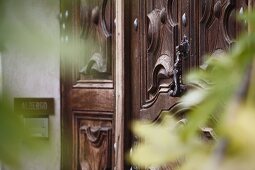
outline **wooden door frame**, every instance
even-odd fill
[[[130,136],[131,138],[129,127],[128,125],[130,121],[131,106],[130,85],[130,49],[130,41],[131,17],[130,7],[131,9],[131,4],[130,0],[116,0],[115,8],[116,10],[116,48],[115,71],[115,147],[114,145],[115,151],[115,166],[116,170],[122,170],[127,169],[127,165],[125,162],[125,154],[130,147]]]
[[[130,10],[131,6],[130,4],[130,0],[116,0],[115,6],[116,18],[116,59],[114,64],[115,66],[115,128],[116,129],[115,134],[115,168],[118,170],[124,169],[125,165],[125,153],[130,144],[129,141],[131,136],[129,131],[127,127],[130,120],[131,107],[130,96],[130,70],[129,72],[130,66],[130,30],[132,27],[132,22]],[[254,5],[254,0],[249,0],[250,4]],[[63,106],[61,111],[64,112]],[[61,91],[64,89],[61,87]],[[61,105],[65,105],[62,102]],[[61,117],[61,123],[63,121]],[[63,144],[63,138],[62,140],[62,146]],[[62,98],[65,96],[61,96]],[[60,69],[63,70],[63,68]]]
[[[60,53],[61,57],[60,64],[60,72],[61,76],[60,81],[61,85],[60,89],[61,93],[61,169],[77,169],[74,164],[75,160],[77,160],[77,155],[74,151],[78,145],[74,145],[78,135],[74,135],[77,121],[72,118],[70,113],[73,111],[71,107],[73,101],[72,99],[68,99],[71,95],[70,91],[73,87],[73,73],[69,70],[71,65],[73,66],[72,62],[73,58],[69,54],[70,46],[73,47],[77,45],[76,39],[79,35],[79,31],[75,25],[79,25],[79,20],[77,19],[80,14],[79,11],[77,12],[79,0],[62,0],[60,4],[60,23],[66,25],[65,29],[61,29],[61,34],[64,40],[61,44],[61,49]],[[101,97],[103,98],[106,96],[106,98],[113,102],[110,104],[106,102],[107,108],[109,105],[111,110],[103,109],[102,112],[111,112],[111,118],[112,126],[114,126],[114,121],[115,119],[113,114],[115,109],[111,104],[115,102],[114,95],[113,84],[112,80],[109,84],[101,86],[98,88],[111,90],[111,99],[107,98],[108,94]],[[110,139],[111,151],[111,155],[115,155],[112,150],[112,141],[114,141],[114,132],[110,134],[113,137]],[[111,167],[115,166],[113,160],[115,159],[111,156],[112,158],[112,162]],[[93,109],[89,108],[89,109],[84,111],[88,113]],[[74,125],[75,127],[70,128],[69,125]],[[91,100],[91,104],[94,101],[99,101],[97,100]],[[96,112],[101,112],[101,110],[96,110]],[[112,72],[112,76],[114,76],[114,72]],[[89,86],[88,89],[93,88]],[[92,117],[95,118],[96,114]],[[81,87],[77,87],[78,90]],[[112,78],[114,81],[114,77]]]
[[[115,150],[115,158],[116,164],[115,162],[116,169],[124,169],[124,127],[124,121],[125,123],[124,114],[124,90],[125,86],[124,75],[124,26],[124,0],[117,0],[115,6],[116,4],[116,50],[115,71],[115,130],[116,128],[115,135],[115,142],[114,146]]]
[[[115,151],[114,155],[115,157],[115,165],[114,169],[119,170],[124,170],[125,164],[125,153],[129,145],[124,141],[129,141],[129,133],[127,129],[127,122],[129,122],[129,118],[130,98],[128,91],[129,91],[129,74],[128,67],[130,67],[129,56],[130,51],[129,38],[130,34],[128,30],[130,26],[129,10],[130,8],[129,6],[130,0],[115,0],[116,24],[116,59],[114,63],[115,68],[113,73],[115,81],[114,88],[115,86],[115,110],[114,108],[115,116],[115,130],[116,128],[115,137],[115,147],[114,145]],[[69,77],[66,64],[67,57],[61,53],[61,64],[60,68],[61,72],[61,77],[60,81],[61,85],[60,89],[61,93],[61,169],[71,166],[69,162],[63,154],[67,154],[73,156],[65,147],[69,146],[71,145],[64,140],[71,137],[64,133],[64,128],[66,130],[66,121],[63,115],[68,113],[65,106],[69,104],[65,99],[66,97],[65,91],[67,91],[65,83],[67,82],[67,87],[71,86],[71,82],[67,81],[68,77]],[[74,9],[70,7],[77,1],[63,1],[60,5],[60,13],[64,16],[66,11],[70,12],[74,12]],[[68,17],[68,21],[69,25],[71,21],[70,21]],[[69,28],[73,30],[73,27]],[[64,49],[64,47],[60,47]]]

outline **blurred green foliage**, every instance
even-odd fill
[[[172,164],[179,160],[179,165],[177,169],[184,170],[203,170],[250,170],[255,168],[255,105],[254,91],[255,89],[254,78],[255,63],[254,65],[255,49],[255,32],[246,33],[238,40],[230,51],[217,58],[213,57],[209,58],[206,63],[208,65],[206,70],[199,69],[194,71],[187,76],[187,80],[188,84],[196,84],[201,88],[196,88],[185,95],[179,100],[182,106],[191,110],[186,113],[187,121],[184,125],[179,125],[178,121],[169,113],[163,113],[166,115],[163,122],[158,124],[152,124],[148,122],[135,122],[133,126],[133,132],[142,140],[133,149],[130,161],[136,166],[144,168],[163,167],[168,164]],[[201,138],[201,129],[208,126],[212,127],[216,135],[214,140],[209,142]],[[255,12],[245,14],[242,18],[249,22],[250,27],[255,27]]]
[[[26,133],[20,116],[14,112],[10,105],[7,101],[7,97],[5,97],[1,96],[0,101],[0,160],[4,163],[13,166],[18,166],[21,154],[20,153],[21,149],[22,141],[26,135]]]

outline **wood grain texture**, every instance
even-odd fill
[[[79,13],[80,11],[80,16],[79,20],[80,26],[80,30],[81,46],[85,47],[81,51],[80,57],[78,57],[77,64],[79,67],[79,73],[77,78],[81,80],[92,79],[112,79],[112,59],[114,51],[112,47],[113,42],[112,35],[112,31],[114,26],[113,19],[113,9],[114,9],[112,0],[93,0],[95,1],[87,0],[80,0],[79,6],[80,6]]]
[[[236,18],[236,13],[241,13],[248,7],[248,0],[160,0],[156,1],[152,0],[136,0],[131,7],[135,8],[132,20],[138,18],[139,28],[136,30],[131,27],[131,68],[130,72],[131,76],[131,93],[132,99],[130,104],[132,109],[131,120],[136,119],[140,120],[145,119],[153,122],[157,121],[161,116],[162,111],[168,110],[172,111],[178,104],[179,97],[172,97],[169,95],[171,84],[173,80],[173,66],[176,61],[176,54],[175,47],[180,44],[183,37],[187,36],[190,44],[190,48],[187,59],[183,61],[182,68],[184,75],[188,73],[193,68],[199,67],[203,62],[206,54],[212,54],[216,57],[230,48],[242,30],[246,30],[246,26],[238,22]],[[183,116],[186,108],[182,108],[180,113],[176,115],[178,119]],[[161,169],[174,169],[173,165],[158,168]],[[131,140],[135,144],[135,136]]]
[[[176,47],[186,35],[190,44],[189,57],[183,61],[182,69],[184,74],[188,73],[192,68],[200,66],[204,60],[204,54],[212,54],[216,56],[231,47],[242,30],[247,28],[236,21],[236,13],[240,13],[247,8],[248,0],[242,0],[138,0],[134,1],[126,0],[76,0],[72,1],[64,0],[60,2],[63,14],[67,9],[70,13],[70,17],[60,21],[66,23],[66,30],[61,32],[66,37],[67,31],[71,31],[70,39],[78,39],[87,51],[86,55],[65,56],[61,62],[62,136],[62,170],[105,169],[115,169],[119,170],[131,168],[124,161],[124,154],[129,151],[131,144],[136,141],[128,129],[131,121],[135,119],[144,119],[154,122],[160,120],[162,111],[169,110],[175,113],[179,98],[169,96],[173,79],[173,70],[176,59]],[[177,109],[177,117],[181,119],[185,110],[181,109],[181,111]],[[163,169],[174,169],[175,164],[160,168]],[[89,43],[94,48],[88,49]],[[115,143],[116,150],[112,149]],[[63,50],[67,49],[65,44]]]
[[[62,36],[67,37],[70,41],[62,45],[61,70],[61,95],[62,119],[61,123],[62,131],[62,148],[61,169],[66,170],[90,170],[113,169],[115,157],[113,149],[115,124],[114,119],[115,101],[114,78],[114,70],[113,66],[115,57],[114,38],[114,0],[76,0],[72,1],[64,0],[61,3],[61,12],[64,14],[60,24],[66,24],[66,30],[61,29]],[[74,54],[69,50],[71,46],[75,46]],[[68,11],[69,16],[65,16],[66,11]]]
[[[81,110],[104,111],[114,111],[114,90],[112,89],[73,89],[72,92],[72,99],[71,97],[72,106],[73,110]]]
[[[124,42],[124,37],[124,29],[124,17],[125,11],[124,4],[124,0],[117,0],[116,3],[116,57],[116,63],[115,67],[116,71],[115,75],[116,93],[115,103],[116,103],[115,107],[116,115],[116,120],[115,124],[116,128],[115,143],[116,148],[115,153],[115,157],[116,161],[114,169],[124,170],[124,127],[124,120],[125,122],[124,111],[124,100],[125,82],[124,75],[125,77],[124,71],[125,65]]]
[[[98,112],[94,113],[79,112],[79,115],[76,111],[74,118],[75,130],[76,133],[77,147],[76,155],[78,155],[77,160],[78,163],[75,169],[86,170],[108,170],[112,169],[113,159],[112,155],[113,149],[112,143],[113,135],[112,117],[108,114]]]
[[[132,94],[134,97],[132,101],[133,115],[134,118],[150,117],[151,119],[155,119],[160,111],[169,109],[176,99],[169,97],[170,87],[173,80],[173,67],[175,60],[175,48],[178,44],[179,40],[178,35],[179,32],[178,27],[178,8],[180,5],[179,1],[172,0],[166,1],[162,0],[158,1],[151,1],[153,0],[146,1],[140,0],[136,2],[139,11],[137,13],[139,22],[138,35],[131,37],[131,43],[134,44],[134,52],[131,56],[131,62],[132,68],[131,73],[132,81],[131,79]],[[159,97],[161,101],[165,101],[162,103],[158,102]],[[166,108],[165,103],[169,103]]]
[[[233,43],[243,28],[236,20],[236,13],[246,9],[248,4],[246,0],[236,1],[238,0],[204,0],[198,1],[184,0],[180,1],[174,0],[170,0],[166,1],[162,0],[157,1],[149,0],[148,1],[140,0],[136,2],[139,10],[136,15],[138,15],[139,27],[137,31],[139,35],[133,33],[131,37],[131,44],[133,44],[131,51],[135,51],[131,55],[131,63],[132,67],[131,74],[132,79],[131,83],[133,99],[132,105],[134,118],[146,118],[155,119],[160,111],[169,109],[179,99],[168,96],[173,77],[173,66],[176,59],[175,47],[181,42],[183,35],[187,36],[190,43],[190,50],[188,59],[184,60],[182,68],[185,74],[192,68],[198,67],[204,59],[204,54],[214,54],[215,56],[227,50]]]
[[[248,3],[246,0],[213,0],[211,1],[207,0],[199,1],[200,13],[200,20],[199,24],[200,26],[199,33],[200,31],[199,43],[200,41],[199,47],[200,61],[201,65],[204,60],[203,56],[206,54],[210,54],[213,55],[219,53],[219,51],[223,51],[229,48],[235,41],[238,36],[242,30],[245,30],[244,26],[239,23],[236,18],[237,14],[241,13],[247,9]]]

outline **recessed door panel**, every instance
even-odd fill
[[[237,20],[237,15],[240,14],[242,15],[247,8],[248,4],[248,0],[203,0],[199,1],[200,13],[199,24],[200,28],[199,33],[200,31],[200,42],[199,46],[200,50],[200,61],[201,65],[204,60],[203,56],[206,54],[210,54],[216,56],[220,53],[223,53],[227,49],[234,43],[236,38],[240,35],[241,31],[245,31],[245,23],[241,23],[241,22]]]
[[[132,71],[133,77],[132,81],[134,88],[133,95],[136,95],[138,98],[134,104],[134,117],[141,118],[155,119],[162,110],[167,110],[171,107],[168,103],[174,103],[176,99],[169,95],[173,74],[173,67],[175,60],[175,48],[179,42],[178,31],[178,13],[179,1],[175,0],[164,1],[166,0],[154,1],[153,0],[145,1],[141,0],[136,2],[139,3],[139,27],[138,31],[139,41],[134,42],[136,45],[138,51],[132,55],[132,67],[133,67]],[[137,36],[133,38],[137,40]]]
[[[113,150],[114,136],[114,111],[115,107],[114,88],[114,73],[113,66],[115,53],[114,44],[114,0],[79,0],[67,1],[63,0],[61,3],[61,15],[60,19],[61,25],[61,36],[63,37],[62,46],[61,76],[62,106],[62,170],[90,170],[113,169],[114,165],[114,154]]]
[[[248,0],[157,0],[135,0],[132,6],[136,10],[132,10],[132,21],[137,21],[135,27],[130,26],[131,31],[131,83],[130,88],[132,101],[131,104],[132,111],[131,116],[131,120],[136,119],[141,120],[145,119],[155,123],[161,118],[161,112],[165,110],[176,112],[180,111],[178,107],[178,99],[183,93],[176,96],[171,93],[175,78],[174,75],[179,53],[177,46],[180,47],[183,42],[188,42],[189,48],[186,59],[183,59],[178,68],[182,68],[182,79],[193,68],[197,68],[203,64],[206,54],[211,54],[215,56],[229,49],[243,30],[247,30],[247,23],[242,23],[236,19],[237,14],[243,14],[248,5]],[[173,169],[173,166],[163,166],[161,169]],[[132,137],[131,143],[135,143],[136,137]],[[184,86],[186,82],[183,80]]]

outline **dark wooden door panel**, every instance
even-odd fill
[[[133,20],[138,18],[139,24],[137,31],[133,31],[131,38],[131,51],[135,51],[131,54],[132,69],[131,73],[132,79],[131,81],[132,93],[134,99],[132,103],[133,113],[133,118],[144,118],[154,120],[157,118],[162,110],[169,110],[176,102],[178,98],[169,96],[173,79],[173,69],[176,58],[176,46],[180,43],[184,36],[186,36],[190,45],[189,57],[183,61],[182,67],[185,75],[191,68],[197,67],[203,62],[205,54],[218,54],[228,49],[233,43],[242,30],[246,27],[236,20],[236,14],[244,12],[248,4],[247,0],[177,0],[160,0],[156,1],[152,0],[136,0],[137,6],[136,14]]]
[[[115,101],[114,94],[114,77],[113,62],[115,54],[113,33],[114,31],[114,0],[79,0],[67,1],[63,0],[61,3],[62,19],[60,24],[65,25],[65,29],[61,31],[64,38],[65,36],[67,40],[62,47],[62,90],[62,170],[92,170],[113,169],[114,161],[113,143],[114,141],[114,105]]]
[[[227,49],[233,44],[235,40],[243,29],[245,32],[245,27],[241,23],[237,21],[236,17],[238,13],[241,14],[247,9],[248,4],[248,0],[204,0],[199,2],[200,12],[199,24],[200,28],[199,33],[199,43],[200,41],[199,48],[200,62],[201,64],[204,60],[202,56],[206,54],[217,55],[223,52]]]
[[[182,39],[186,36],[190,47],[188,54],[188,58],[184,60],[182,66],[183,74],[187,74],[191,68],[196,68],[203,64],[206,54],[211,54],[215,56],[229,49],[241,32],[247,30],[247,24],[240,23],[236,18],[237,14],[242,14],[247,8],[248,4],[248,0],[156,0],[137,0],[133,2],[132,19],[134,26],[129,28],[132,29],[131,36],[131,84],[130,89],[132,98],[131,102],[132,114],[131,120],[136,119],[145,119],[154,123],[161,118],[161,112],[165,110],[169,110],[176,113],[183,113],[178,104],[178,97],[172,97],[170,92],[173,81],[174,65],[177,59],[176,47],[181,43]],[[162,168],[160,169],[173,169],[173,165]],[[131,142],[135,143],[135,136]],[[178,114],[179,118],[183,116]],[[138,22],[135,22],[137,18]]]
[[[73,169],[86,170],[111,170],[113,166],[113,161],[112,157],[113,151],[112,152],[113,132],[113,124],[112,113],[100,112],[77,112],[73,115],[75,115],[74,120],[75,134],[77,143],[75,147],[76,147],[75,151],[76,159],[77,163]]]
[[[178,28],[177,24],[178,20],[178,1],[171,0],[169,1],[162,0],[156,1],[151,0],[145,1],[141,0],[136,2],[139,7],[138,12],[139,27],[137,36],[139,36],[139,41],[134,41],[136,48],[136,52],[132,56],[132,67],[136,68],[132,70],[132,87],[134,87],[133,95],[136,99],[133,107],[134,117],[141,118],[155,119],[162,110],[166,110],[170,108],[170,106],[164,103],[171,103],[175,100],[168,95],[169,92],[173,74],[173,67],[175,55],[175,47],[178,43]],[[131,40],[137,40],[136,36]]]
[[[72,99],[71,97],[72,102],[72,106],[73,110],[84,110],[103,111],[108,111],[113,112],[114,110],[114,90],[112,89],[93,89],[90,88],[86,89],[73,89],[72,92]]]
[[[124,4],[129,4],[131,8],[125,7],[125,18],[125,38],[125,69],[128,73],[125,78],[125,93],[127,97],[125,105],[127,112],[124,118],[132,119],[146,119],[152,122],[159,120],[162,110],[176,110],[178,98],[171,94],[174,81],[174,71],[177,58],[176,46],[182,43],[183,37],[187,37],[190,46],[187,59],[183,60],[181,67],[184,74],[188,73],[192,67],[197,67],[203,63],[205,54],[212,54],[216,55],[225,51],[233,44],[236,38],[246,27],[236,21],[236,13],[242,13],[248,7],[248,0],[135,0],[131,1],[127,0]],[[61,66],[62,100],[62,169],[71,170],[87,170],[114,169],[114,152],[113,148],[115,111],[114,63],[115,53],[115,13],[114,0],[61,0],[61,30],[63,42],[63,58]],[[66,52],[70,45],[75,47],[74,53]],[[132,142],[132,138],[127,138],[126,142]],[[68,41],[75,41],[74,45]]]
[[[112,47],[113,11],[113,0],[80,0],[79,7],[80,16],[78,21],[80,29],[79,28],[81,44],[80,45],[84,48],[81,48],[81,54],[77,61],[79,68],[79,82],[85,81],[89,79],[112,79],[112,55],[114,50]]]

